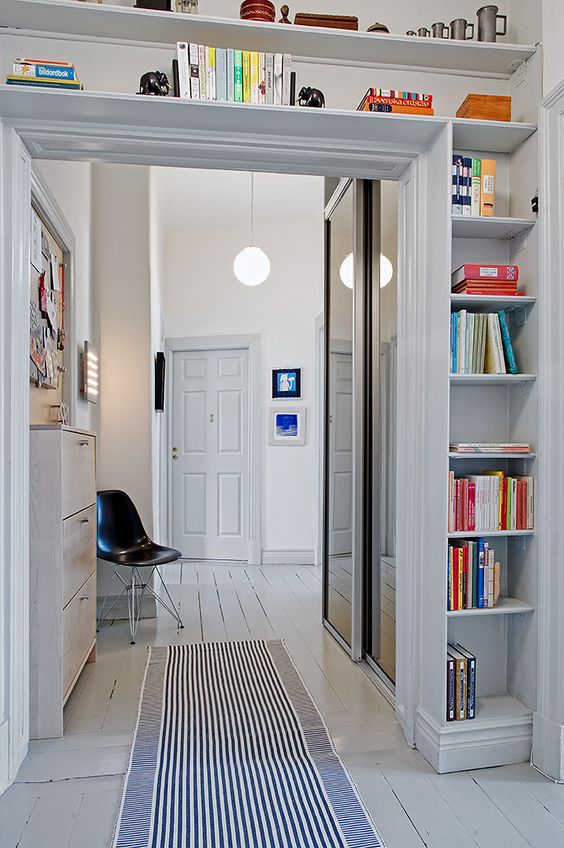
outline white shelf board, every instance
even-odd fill
[[[531,374],[451,374],[450,379],[451,385],[509,385],[535,381],[537,375]]]
[[[529,452],[525,453],[511,452],[512,453],[504,452],[493,452],[489,453],[483,452],[470,452],[466,453],[460,452],[449,452],[449,458],[455,460],[481,460],[485,459],[508,460],[534,460],[537,454]]]
[[[506,537],[508,538],[515,537],[534,536],[535,530],[497,530],[493,531],[460,531],[448,532],[448,539],[465,539]]]
[[[497,296],[475,295],[451,294],[451,306],[455,308],[483,309],[488,310],[510,309],[534,305],[537,301],[536,297],[524,296]]]
[[[534,607],[516,599],[508,597],[500,597],[496,606],[491,608],[481,609],[470,609],[451,611],[447,611],[447,617],[452,618],[462,618],[489,615],[504,615],[520,613],[529,613],[534,612]]]
[[[457,238],[476,238],[481,239],[488,238],[493,239],[508,240],[531,229],[536,224],[536,219],[524,219],[497,217],[485,217],[452,215],[452,237]]]
[[[479,120],[473,119],[452,118],[453,130],[453,146],[458,151],[470,151],[496,153],[512,153],[525,141],[536,132],[537,127],[533,124]]]
[[[531,45],[514,45],[501,42],[489,43],[410,37],[403,35],[383,35],[326,28],[317,28],[242,21],[237,18],[230,19],[133,9],[119,6],[80,4],[73,0],[2,0],[1,26],[51,37],[125,42],[172,46],[183,40],[223,47],[231,47],[268,52],[289,52],[295,57],[344,63],[358,66],[415,68],[483,77],[508,78],[515,69],[534,54],[536,48]]]
[[[524,705],[511,694],[502,694],[504,695],[478,696],[476,707],[476,718],[471,720],[447,722],[441,732],[457,732],[475,729],[478,724],[482,723],[486,724],[509,723],[525,719],[532,718],[532,711]]]
[[[412,156],[426,150],[446,124],[444,119],[378,115],[368,113],[187,100],[170,97],[146,97],[130,94],[69,91],[0,85],[0,117],[10,121],[29,145],[33,155],[42,158],[80,158],[99,161],[118,161],[125,156],[130,163],[200,166],[204,158],[208,167],[234,167],[234,153],[226,161],[224,152],[215,153],[215,142],[228,140],[248,147],[241,150],[233,142],[233,149],[245,158],[246,169],[261,170],[261,149],[270,163],[273,149],[277,152],[280,172],[295,171],[296,163],[306,162],[310,174],[328,175],[322,162],[317,172],[311,156],[312,148],[334,151],[336,140],[347,153],[335,158],[333,175],[362,176],[374,169],[374,160],[379,151],[395,149],[396,159],[386,158],[387,179],[397,177]],[[121,127],[127,127],[128,135],[135,134],[135,143],[125,144],[118,135]],[[47,143],[35,142],[38,130]],[[76,3],[85,10],[98,7]],[[303,141],[295,144],[296,136]]]

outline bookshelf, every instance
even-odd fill
[[[536,191],[536,172],[527,175],[520,166],[536,155],[536,138],[527,137],[509,153],[493,146],[486,155],[497,160],[500,174],[498,216],[489,218],[451,216],[449,224],[451,240],[450,261],[452,271],[464,263],[518,264],[521,284],[527,296],[499,297],[451,294],[449,280],[444,288],[449,311],[490,312],[506,309],[520,374],[449,374],[447,390],[448,438],[450,442],[527,442],[536,448],[525,453],[461,453],[445,450],[445,468],[455,471],[457,477],[497,470],[534,477],[536,487],[538,435],[538,318],[537,297],[538,287],[537,232],[536,219],[531,217],[529,201]],[[477,700],[476,719],[448,722],[445,715],[435,715],[435,763],[443,771],[516,762],[530,758],[532,734],[532,714],[535,704],[537,575],[538,540],[536,530],[502,530],[479,532],[451,532],[445,531],[445,562],[436,564],[447,575],[446,555],[449,542],[483,538],[491,544],[501,565],[501,595],[495,608],[448,610],[445,584],[444,625],[435,634],[436,646],[442,643],[446,656],[447,644],[461,644],[477,656]],[[453,132],[453,152],[480,157],[484,146],[460,149]],[[420,746],[428,746],[429,716],[420,722]],[[445,346],[450,341],[445,327]],[[451,747],[455,737],[458,751]]]
[[[370,33],[328,29],[281,25],[212,17],[201,15],[194,16],[135,9],[120,6],[79,4],[74,0],[2,0],[2,27],[54,38],[86,39],[161,47],[183,40],[223,47],[245,46],[248,51],[290,52],[296,59],[326,61],[362,67],[386,67],[428,70],[489,78],[508,79],[517,67],[535,54],[535,46],[500,43],[486,44],[476,41],[454,42],[443,39],[420,39],[399,35],[380,36]]]

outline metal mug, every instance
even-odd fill
[[[413,30],[408,30],[407,32],[406,30],[406,35],[409,36],[416,36],[417,33]]]
[[[484,42],[495,42],[498,35],[504,36],[507,32],[507,15],[498,15],[498,6],[492,5],[488,5],[480,8],[477,12],[478,23],[477,32],[477,40]],[[497,31],[497,23],[498,19],[503,20],[503,31]]]
[[[431,29],[432,33],[432,37],[437,38],[448,38],[448,27],[442,22],[437,22],[432,25]]]
[[[460,18],[459,19],[455,19],[450,22],[450,38],[454,40],[466,40],[474,38],[474,23],[468,23],[466,19]],[[470,35],[467,35],[469,27],[471,31]]]
[[[418,29],[417,34],[420,37],[429,37],[431,33],[430,32],[426,27],[422,27]]]

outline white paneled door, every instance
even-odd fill
[[[249,374],[248,349],[175,352],[173,357],[172,438],[172,478],[173,544],[186,558],[228,560],[247,560],[249,544],[249,482],[248,478],[249,424]]]
[[[352,476],[353,462],[352,391],[353,387],[352,370],[352,352],[337,352],[332,350],[330,368],[329,448],[331,455],[330,459],[329,504],[329,555],[333,556],[337,555],[352,554]]]

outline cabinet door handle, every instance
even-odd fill
[[[84,441],[80,441],[79,445],[82,447],[85,446],[89,446],[89,441],[87,440],[82,440]]]
[[[83,595],[85,596],[81,596],[79,599],[80,602],[84,601],[88,601],[89,600],[89,596],[87,595]]]
[[[83,518],[85,519],[81,519],[80,523],[83,524],[88,524],[90,523],[90,519],[88,518]]]

